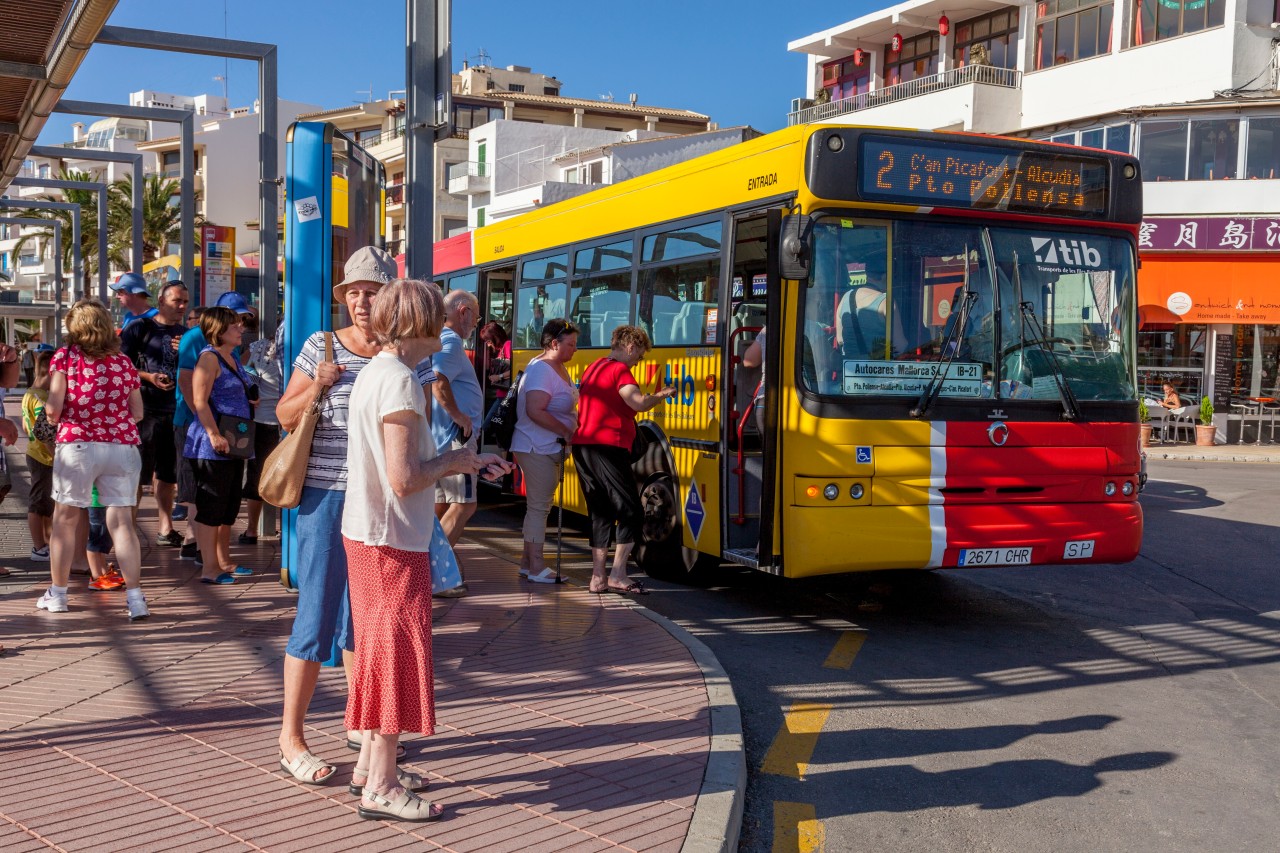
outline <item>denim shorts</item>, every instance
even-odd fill
[[[323,662],[331,659],[335,643],[346,651],[354,651],[354,635],[348,590],[347,558],[341,532],[345,490],[304,487],[296,518],[295,535],[298,542],[297,581],[299,592],[296,615],[289,641],[286,646],[286,654],[300,660]]]
[[[109,554],[113,549],[113,540],[108,529],[106,521],[106,509],[102,507],[89,507],[88,512],[88,536],[86,547],[88,551],[101,554]]]

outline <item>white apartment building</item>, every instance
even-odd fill
[[[1211,397],[1219,413],[1258,410],[1252,397],[1280,397],[1280,96],[1276,71],[1280,62],[1280,2],[1276,0],[1044,0],[1037,2],[911,0],[791,41],[787,48],[808,58],[802,96],[793,99],[789,124],[821,121],[1018,135],[1132,153],[1141,160],[1146,212],[1139,240],[1139,373],[1144,390],[1157,393],[1162,381],[1173,381],[1185,398]],[[1248,418],[1247,440],[1255,439],[1255,418]],[[1237,440],[1239,418],[1227,438]]]

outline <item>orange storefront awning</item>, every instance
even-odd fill
[[[1230,256],[1168,256],[1147,254],[1143,257],[1138,282],[1140,320],[1145,323],[1205,323],[1280,324],[1280,258],[1274,255]]]

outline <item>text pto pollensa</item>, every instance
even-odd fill
[[[985,199],[995,203],[1005,199],[1018,203],[1055,205],[1085,208],[1085,196],[1080,192],[1081,176],[1078,171],[1067,168],[1056,170],[1040,166],[1012,169],[1004,162],[992,166],[983,160],[971,161],[953,157],[935,158],[918,153],[911,156],[908,190],[922,190],[930,194],[955,195],[958,183],[945,176],[968,178],[968,196],[973,201]]]

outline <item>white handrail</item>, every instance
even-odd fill
[[[968,65],[871,91],[823,104],[818,104],[788,114],[788,126],[827,120],[842,115],[942,90],[975,83],[1011,88],[1020,88],[1022,71],[985,65]]]

